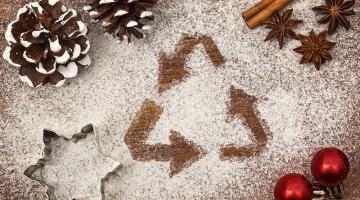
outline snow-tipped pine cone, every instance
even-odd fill
[[[17,14],[17,19],[9,24],[5,33],[5,37],[9,45],[4,51],[3,56],[11,65],[19,67],[20,79],[33,87],[35,87],[49,83],[58,87],[63,85],[66,79],[76,77],[78,72],[79,67],[86,67],[90,65],[91,61],[87,54],[90,47],[89,41],[87,37],[88,29],[81,16],[74,9],[68,9],[58,0],[42,0],[38,2],[29,3],[19,10]]]
[[[145,25],[146,21],[153,21],[154,17],[152,12],[148,10],[156,4],[158,0],[93,0],[93,2],[83,8],[88,12],[93,22],[97,22],[102,21],[102,27],[106,33],[112,34],[115,37],[122,41],[127,38],[129,43],[131,42],[131,35],[138,39],[144,38],[144,34],[139,30],[148,30],[150,26]]]

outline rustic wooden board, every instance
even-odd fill
[[[45,189],[43,188],[37,183],[32,182],[24,177],[21,171],[12,171],[4,170],[0,164],[0,180],[1,184],[0,191],[0,199],[45,199]],[[6,25],[15,17],[17,9],[27,2],[27,0],[0,0],[0,47],[2,50],[5,46],[4,35]],[[346,183],[347,199],[351,200],[355,200],[359,199],[360,193],[360,158],[359,151],[355,151],[354,155],[348,155],[351,159],[352,167],[351,173],[347,182]],[[0,115],[4,120],[6,117],[6,101],[15,101],[8,95],[8,90],[4,90],[0,88]],[[349,126],[353,126],[355,131],[360,129],[359,120],[360,122],[360,110],[356,110],[351,118],[349,122]],[[14,71],[9,71],[7,68],[7,64],[1,58],[0,65],[0,79],[4,80]],[[0,161],[8,166],[16,164],[16,160],[9,160],[10,156],[3,154],[4,150],[0,148],[0,152],[1,156]],[[82,7],[87,0],[76,1],[64,0],[65,3],[79,9]],[[360,149],[358,141],[353,143],[349,143],[349,149]],[[359,139],[358,132],[354,131],[354,140]],[[259,194],[255,199],[262,199],[262,194]],[[2,134],[12,134],[10,133],[0,133],[0,139],[2,138]],[[216,199],[216,197],[211,197],[208,199]],[[354,38],[354,40],[358,40],[359,38]],[[237,188],[228,188],[232,190]],[[360,1],[357,0],[358,4]]]

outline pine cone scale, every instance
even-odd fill
[[[64,76],[66,78],[72,78],[77,76],[78,71],[78,67],[76,63],[74,62],[70,62],[68,65],[64,66],[65,65],[60,65],[58,69],[58,72]]]
[[[43,44],[35,43],[33,44],[31,44],[25,51],[23,55],[24,55],[25,60],[26,60],[31,63],[35,64],[39,62],[43,56],[46,48],[45,47]]]
[[[43,84],[44,80],[45,82],[46,75],[40,73],[36,71],[34,66],[27,64],[29,65],[25,65],[21,66],[19,74],[20,74],[20,79],[28,84],[32,87],[37,87]]]
[[[77,61],[76,62],[77,65],[81,67],[85,68],[89,66],[91,62],[90,57],[87,55],[81,55]]]
[[[37,67],[36,66],[36,71],[37,71],[42,74],[51,74],[55,72],[56,68],[56,63],[54,59],[48,56],[48,57],[41,62],[40,61]]]
[[[20,35],[20,42],[23,46],[27,48],[28,47],[32,44],[37,43],[43,43],[44,41],[39,37],[35,37],[34,38],[33,33],[32,31],[28,31],[26,32],[25,32],[21,34]]]
[[[51,84],[57,87],[61,87],[65,82],[65,78],[62,74],[57,71],[53,72],[55,73],[49,75],[46,80],[44,80],[45,83],[49,82]]]
[[[50,36],[49,39],[49,47],[51,51],[51,52],[56,53],[60,52],[62,49],[62,45],[61,47],[60,42],[58,36],[54,35],[52,36]]]
[[[138,31],[134,28],[130,28],[129,31],[132,35],[133,35],[138,39],[140,39],[144,37],[143,34]]]
[[[129,13],[130,12],[129,7],[128,5],[124,4],[120,4],[120,6],[119,4],[115,10],[116,12],[114,14],[115,17],[120,17]]]
[[[111,15],[115,10],[116,9],[113,9],[112,5],[108,4],[104,5],[101,5],[97,7],[97,8],[90,12],[91,17],[96,20],[102,20],[97,18],[104,16],[103,15],[105,15],[103,14],[110,13],[107,15]],[[108,17],[106,16],[105,16],[101,19]]]
[[[68,62],[70,58],[70,54],[65,50],[66,49],[62,47],[60,51],[55,53],[53,52],[50,53],[55,57],[55,59],[57,64],[64,64]]]
[[[33,2],[29,4],[28,4],[31,9],[34,13],[35,17],[40,19],[44,20],[44,18],[42,18],[42,16],[44,9],[40,6],[39,2]]]
[[[59,1],[57,1],[54,5],[50,5],[48,2],[44,1],[40,2],[40,4],[46,11],[51,17],[52,19],[56,19],[60,17],[62,13],[62,6],[63,6],[61,2]]]
[[[118,26],[117,24],[121,23],[120,22],[118,17],[111,16],[109,17],[103,20],[105,21],[102,22],[102,26],[105,31],[108,31],[113,29],[115,30]]]
[[[63,46],[66,50],[67,51],[69,52],[70,56],[70,60],[76,59],[80,54],[81,47],[74,42],[76,41],[70,40],[64,40],[62,41],[61,42],[61,46]]]
[[[22,56],[24,52],[26,49],[20,46],[17,46],[13,48],[8,47],[6,48],[3,54],[4,59],[8,61],[11,65],[16,67],[20,67],[23,65],[28,64],[28,63]]]
[[[21,21],[16,21],[18,22],[13,22],[9,24],[6,32],[5,35],[5,37],[9,38],[7,40],[10,46],[12,43],[16,43],[20,42],[20,37],[21,33],[27,31],[27,29],[23,26]]]
[[[80,45],[81,49],[81,54],[83,54],[83,55],[87,54],[90,48],[90,44],[87,38],[83,36],[79,37],[75,40],[76,44]]]

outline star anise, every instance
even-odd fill
[[[317,70],[320,70],[320,65],[324,63],[326,60],[330,60],[333,58],[332,57],[328,51],[329,50],[336,45],[334,44],[336,43],[326,40],[327,35],[327,31],[324,31],[317,35],[312,31],[311,32],[309,36],[305,36],[300,34],[298,35],[302,44],[303,45],[293,50],[294,51],[303,55],[300,64],[311,62],[314,64]]]
[[[289,37],[294,39],[298,39],[297,35],[292,29],[296,28],[299,24],[303,22],[302,20],[291,20],[291,16],[293,11],[292,9],[287,9],[282,15],[281,17],[278,12],[273,16],[272,20],[270,20],[264,23],[265,27],[265,28],[272,29],[269,33],[265,39],[265,41],[267,41],[271,39],[277,38],[279,42],[280,49],[282,49],[284,42],[285,37]]]
[[[344,0],[325,0],[326,4],[326,5],[319,6],[312,8],[313,10],[326,15],[318,21],[321,24],[329,23],[328,28],[329,35],[335,32],[338,27],[339,24],[343,26],[347,30],[349,30],[351,26],[349,21],[347,20],[346,16],[354,15],[356,13],[352,10],[347,10],[350,8],[355,4],[355,0],[352,0],[344,2]]]

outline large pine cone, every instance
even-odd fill
[[[38,2],[29,3],[19,10],[17,14],[17,19],[8,25],[5,35],[9,45],[4,52],[3,57],[12,65],[20,68],[20,77],[22,81],[28,83],[30,86],[35,87],[48,83],[50,83],[58,87],[64,84],[65,79],[77,76],[79,67],[85,67],[89,66],[91,62],[87,53],[90,47],[89,41],[86,37],[88,30],[81,17],[75,10],[66,8],[59,0],[42,0]]]
[[[152,7],[156,4],[158,0],[95,0],[89,5],[84,7],[85,11],[89,12],[90,16],[93,20],[95,22],[103,21],[102,26],[106,33],[112,34],[122,42],[127,37],[129,44],[131,41],[132,34],[135,38],[140,39],[144,37],[143,33],[139,30],[148,30],[149,26],[143,24],[148,20],[154,21],[153,12],[146,10]]]

